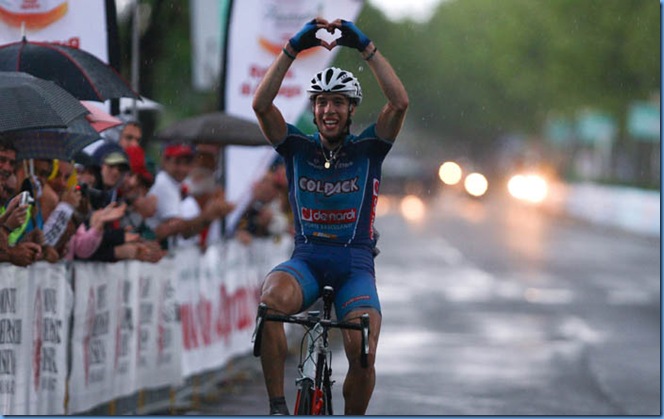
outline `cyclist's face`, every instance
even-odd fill
[[[347,124],[354,111],[354,107],[351,104],[349,98],[342,94],[322,93],[317,96],[314,100],[314,114],[315,122],[321,135],[329,139],[333,139],[345,136]]]

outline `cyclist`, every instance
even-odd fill
[[[380,306],[376,290],[373,253],[375,245],[373,225],[382,162],[402,127],[408,105],[407,92],[392,67],[370,39],[351,22],[339,19],[331,22],[318,18],[309,22],[289,40],[269,68],[254,94],[253,107],[264,135],[285,161],[289,186],[289,198],[295,220],[295,246],[291,259],[277,266],[267,275],[262,288],[261,301],[271,309],[288,314],[301,312],[314,303],[325,284],[335,288],[335,311],[338,318],[346,320],[356,318],[366,312],[370,314],[370,339],[369,368],[362,368],[360,364],[361,333],[354,331],[343,331],[343,342],[350,367],[343,385],[346,414],[364,414],[373,391],[375,380],[374,362],[381,321]],[[281,112],[273,103],[287,72],[300,51],[321,45],[330,50],[338,45],[357,49],[366,61],[387,99],[375,122],[357,136],[350,133],[351,118],[362,99],[362,91],[358,81],[351,72],[332,67],[324,70],[314,76],[308,89],[318,133],[306,135],[292,125],[285,122]],[[287,351],[287,343],[282,323],[266,322],[264,329],[261,362],[269,398],[271,414],[288,414],[284,396],[284,368]],[[341,31],[341,37],[329,43],[316,37],[318,30]]]

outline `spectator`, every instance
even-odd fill
[[[189,174],[193,168],[194,150],[189,144],[168,144],[163,148],[161,170],[157,175],[154,184],[148,193],[157,197],[157,210],[154,216],[146,221],[148,226],[155,232],[157,240],[161,242],[164,248],[169,248],[175,247],[178,235],[188,239],[198,234],[216,219],[226,215],[228,211],[228,204],[222,197],[218,196],[206,202],[199,215],[189,219],[183,218],[181,208],[183,193],[182,183]]]
[[[11,198],[17,187],[8,185],[12,180],[16,182],[15,170],[16,166],[16,151],[11,142],[0,136],[0,227],[0,262],[8,262],[18,266],[26,266],[41,258],[41,247],[34,243],[27,242],[9,246],[9,235],[18,230],[27,221],[29,205],[19,205],[19,196]]]
[[[118,145],[112,142],[106,142],[97,148],[93,154],[94,163],[99,169],[99,175],[98,182],[94,188],[103,192],[103,198],[98,202],[91,201],[93,208],[98,209],[104,207],[109,203],[118,201],[118,194],[119,188],[123,182],[125,175],[129,172],[130,168],[128,157],[125,151]]]
[[[222,216],[227,216],[235,206],[225,201],[223,189],[215,183],[214,170],[216,166],[216,157],[209,150],[201,147],[197,149],[194,161],[194,167],[185,180],[187,194],[180,208],[182,218],[189,220],[200,216],[201,210],[211,201],[216,199],[226,204]],[[189,238],[179,237],[177,242],[181,245],[198,245],[203,252],[210,244],[217,243],[222,240],[221,231],[221,216],[211,222],[209,226],[205,227],[197,234]]]
[[[93,157],[101,175],[95,189],[91,189],[95,194],[99,194],[102,198],[91,199],[92,209],[100,209],[118,201],[119,188],[125,176],[130,169],[128,157],[122,148],[115,143],[107,142],[95,150]],[[138,234],[131,232],[126,232],[120,225],[118,219],[114,221],[105,223],[101,243],[88,259],[96,261],[105,261],[112,262],[123,259],[137,259],[151,261],[158,261],[162,255],[148,243],[140,243]],[[90,219],[85,227],[90,228]],[[87,199],[91,198],[90,191]]]
[[[19,242],[31,242],[35,243],[41,247],[41,256],[40,260],[45,260],[51,263],[57,262],[60,258],[59,254],[52,243],[45,243],[44,227],[46,220],[43,209],[45,206],[50,211],[57,206],[58,198],[56,193],[50,187],[46,186],[48,179],[53,172],[53,161],[45,159],[24,160],[24,166],[17,171],[17,178],[21,187],[21,191],[27,191],[34,200],[30,208],[27,221],[21,228],[21,232],[19,236],[14,238],[10,237],[10,245]],[[57,225],[51,224],[49,228],[63,225],[58,223]],[[49,238],[55,237],[53,234],[49,234]],[[64,230],[59,231],[61,234]]]
[[[147,168],[143,149],[139,146],[129,146],[125,150],[129,158],[130,170],[129,174],[125,178],[122,187],[122,197],[128,206],[126,215],[121,222],[122,227],[126,228],[130,228],[144,238],[152,240],[156,237],[154,233],[145,222],[146,219],[155,215],[157,207],[157,195],[148,195],[150,188],[154,183],[154,176]]]
[[[100,177],[101,175],[93,157],[85,152],[81,151],[74,156],[74,164],[77,174],[77,180],[79,185],[86,185],[89,187],[95,187],[100,181]]]
[[[279,236],[284,232],[288,230],[288,219],[282,210],[282,203],[280,197],[280,192],[274,179],[273,172],[268,172],[258,181],[253,185],[252,194],[252,201],[240,220],[236,232],[236,237],[242,244],[249,244],[256,237],[266,238]]]
[[[68,244],[68,251],[66,256],[68,260],[79,259],[88,259],[95,253],[101,244],[106,224],[118,220],[124,215],[126,208],[126,204],[119,204],[112,202],[105,208],[93,211],[87,224],[83,223],[80,224]]]
[[[132,120],[125,123],[120,133],[118,143],[122,148],[126,150],[129,146],[141,146],[142,134],[143,132],[141,123],[134,120]]]
[[[58,259],[63,258],[67,251],[69,240],[83,220],[82,214],[77,213],[81,200],[81,194],[74,183],[70,184],[74,178],[74,167],[70,162],[54,160],[52,171],[43,189],[42,198],[42,215],[45,219],[44,228],[44,244],[55,248],[58,254]],[[49,199],[45,199],[48,193]]]

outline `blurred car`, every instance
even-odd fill
[[[427,199],[434,196],[438,190],[440,182],[437,177],[438,168],[419,159],[408,155],[388,155],[383,164],[381,187],[380,188],[381,195],[396,195],[400,196],[413,195],[417,196],[423,199]]]

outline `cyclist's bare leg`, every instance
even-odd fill
[[[343,394],[345,401],[345,415],[364,415],[373,392],[375,381],[375,370],[374,365],[377,346],[381,323],[381,316],[377,310],[368,308],[360,308],[349,313],[344,320],[355,318],[366,312],[370,314],[370,329],[368,363],[368,368],[362,368],[360,359],[361,347],[361,332],[357,331],[347,330],[342,331],[346,355],[349,363],[349,369],[343,385]]]
[[[261,352],[261,363],[268,395],[270,399],[284,396],[284,374],[285,362],[288,350],[283,323],[269,321],[264,324]],[[299,311],[302,303],[302,293],[298,282],[289,274],[276,270],[268,275],[262,287],[261,302],[265,303],[270,309],[274,309],[281,313],[294,314]]]

